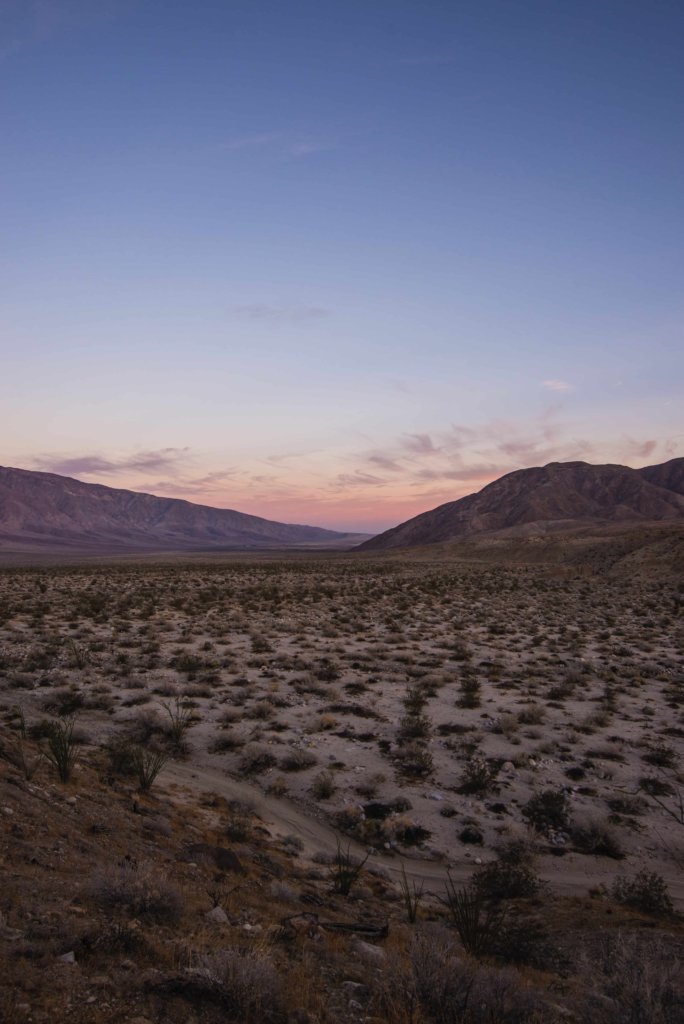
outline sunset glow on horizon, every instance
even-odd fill
[[[281,521],[374,533],[472,491],[515,469],[569,460],[642,466],[684,455],[682,128],[684,11],[675,4],[492,2],[237,2],[9,0],[0,12],[3,143],[3,292],[0,463],[229,508]]]

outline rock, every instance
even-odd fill
[[[357,1000],[367,1000],[370,995],[370,991],[367,985],[350,980],[345,980],[342,984],[342,988],[346,991],[350,998]]]
[[[193,843],[186,846],[178,856],[178,860],[194,863],[202,862],[215,864],[218,869],[225,872],[244,873],[244,867],[239,857],[230,849],[205,843]]]
[[[370,963],[381,964],[385,962],[386,958],[386,954],[384,950],[354,936],[352,943],[352,948],[360,958]]]
[[[205,918],[213,923],[220,924],[224,924],[228,922],[228,917],[225,911],[222,907],[217,905],[215,906],[205,914]]]
[[[70,951],[66,953],[59,956],[58,959],[61,962],[65,964],[75,964],[76,962],[75,951]]]

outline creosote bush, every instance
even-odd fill
[[[188,974],[197,996],[207,995],[222,1006],[227,1015],[226,1020],[243,1022],[247,1024],[274,1024],[285,1020],[287,1007],[282,977],[272,959],[264,949],[256,948],[243,950],[233,948],[198,956],[194,967]]]
[[[121,912],[160,923],[171,924],[178,922],[183,915],[183,902],[180,892],[153,863],[138,864],[125,861],[118,865],[97,873],[90,886],[90,896],[101,909],[112,913]]]
[[[533,897],[539,891],[540,881],[534,869],[529,851],[525,845],[513,842],[500,849],[497,859],[478,868],[472,878],[473,889],[485,900],[498,901],[510,899]]]
[[[569,823],[569,803],[567,794],[561,790],[545,790],[535,795],[523,806],[523,815],[538,832],[546,832],[550,830],[565,830]]]
[[[610,890],[610,895],[616,902],[654,916],[663,917],[670,916],[673,912],[673,904],[664,878],[656,872],[642,871],[631,877],[617,878]]]

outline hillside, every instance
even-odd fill
[[[617,465],[594,466],[584,462],[552,463],[546,466],[516,471],[493,482],[477,493],[443,505],[422,514],[362,544],[359,550],[382,550],[432,544],[502,531],[513,531],[516,536],[537,535],[576,528],[593,523],[634,523],[684,521],[684,499],[674,486],[670,489],[649,480],[651,472],[656,479],[676,483],[681,479],[684,458],[660,466],[637,470]]]
[[[209,507],[185,501],[87,483],[53,474],[0,467],[0,552],[40,550],[110,552],[127,551],[235,548],[239,549],[293,546],[344,546],[353,543],[358,537],[315,527],[278,523],[232,510]]]
[[[677,493],[684,496],[684,458],[676,458],[662,464],[648,467],[638,470],[639,474],[650,483]]]

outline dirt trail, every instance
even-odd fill
[[[360,844],[337,833],[324,822],[308,814],[290,801],[264,794],[255,784],[228,776],[225,772],[207,765],[173,762],[165,768],[162,783],[171,782],[196,792],[214,793],[228,799],[237,799],[247,802],[270,830],[277,836],[296,835],[304,844],[303,854],[309,857],[316,852],[335,854],[339,838],[345,851],[348,843],[352,852],[365,857],[367,849]],[[634,865],[627,869],[615,866],[615,862],[568,853],[563,857],[546,856],[539,859],[539,873],[551,890],[563,895],[586,895],[590,888],[601,883],[610,884],[619,873],[633,874],[636,869]],[[372,854],[368,864],[381,867],[396,881],[401,877],[403,868],[408,879],[425,885],[427,889],[437,892],[443,890],[449,869],[452,879],[459,884],[466,883],[473,873],[477,851],[468,860],[460,849],[453,851],[453,859],[447,863],[402,855]],[[684,906],[684,880],[674,868],[667,878],[673,902],[680,908]]]

